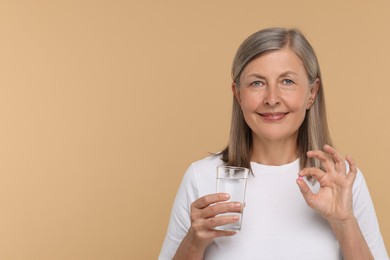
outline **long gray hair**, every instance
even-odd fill
[[[323,87],[320,69],[316,55],[311,45],[299,30],[295,29],[273,28],[268,28],[257,32],[248,37],[239,47],[233,61],[232,70],[232,78],[237,88],[240,86],[240,77],[247,64],[256,58],[264,54],[274,50],[279,50],[288,47],[301,59],[306,70],[310,85],[315,83],[316,79],[319,79],[319,89],[315,100],[310,109],[306,111],[305,118],[298,131],[297,146],[301,168],[308,167],[320,167],[319,162],[314,159],[307,158],[306,153],[309,150],[322,149],[325,144],[333,145],[328,128]],[[228,146],[221,152],[223,161],[228,165],[244,167],[251,169],[250,163],[252,151],[252,131],[244,120],[243,114],[240,105],[233,96],[233,106],[230,135]]]

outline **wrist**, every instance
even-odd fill
[[[199,260],[203,259],[205,249],[207,248],[207,243],[202,243],[201,239],[198,239],[196,234],[192,228],[190,228],[186,235],[183,239],[174,257],[173,256],[173,260],[178,260],[182,259],[189,260]]]
[[[212,241],[212,239],[207,239],[198,234],[193,230],[195,229],[190,228],[186,236],[187,243],[190,250],[194,250],[198,252],[204,252],[205,250]]]
[[[337,219],[327,220],[334,231],[340,231],[347,230],[353,228],[358,227],[358,224],[356,218],[353,216],[350,217],[341,219]]]
[[[361,232],[357,219],[355,217],[351,217],[351,218],[329,222],[334,233],[340,245],[343,256],[346,260],[350,259],[357,260],[363,259],[365,260],[370,259],[374,259],[362,233]]]
[[[350,218],[341,220],[337,220],[330,222],[329,223],[340,244],[341,245],[348,241],[352,241],[352,240],[356,239],[361,232],[360,231],[359,225],[356,218],[354,217]]]

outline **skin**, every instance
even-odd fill
[[[294,161],[298,156],[296,143],[299,127],[303,122],[306,112],[314,102],[319,86],[318,78],[313,84],[309,83],[306,71],[299,57],[289,49],[284,49],[270,52],[259,57],[247,64],[240,77],[240,87],[233,83],[232,88],[233,94],[241,106],[245,120],[252,130],[253,144],[252,161],[268,165],[283,165]],[[330,224],[340,244],[344,259],[373,259],[370,251],[354,216],[352,208],[352,188],[357,172],[356,166],[351,157],[346,157],[350,170],[347,174],[344,159],[335,149],[326,145],[322,151],[308,151],[307,156],[321,161],[324,171],[317,168],[305,168],[300,171],[297,184],[307,205],[318,211]],[[191,206],[191,227],[176,252],[174,259],[202,259],[206,248],[212,243],[214,238],[222,236],[233,236],[235,232],[213,230],[218,226],[238,221],[234,216],[216,216],[221,213],[242,211],[242,204],[230,202],[220,203],[228,200],[228,194],[219,193],[204,196],[193,202]],[[320,189],[317,194],[313,194],[302,177],[312,175],[320,183]]]

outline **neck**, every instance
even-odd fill
[[[296,142],[296,139],[280,140],[276,141],[272,140],[267,140],[256,138],[254,135],[253,144],[253,148],[251,157],[251,161],[266,165],[271,165],[278,166],[290,163],[294,161],[298,158],[298,154]]]

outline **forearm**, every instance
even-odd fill
[[[348,221],[340,223],[331,223],[331,226],[339,242],[343,255],[343,259],[348,260],[373,260],[374,258],[367,244],[358,224],[357,220],[355,218]]]

